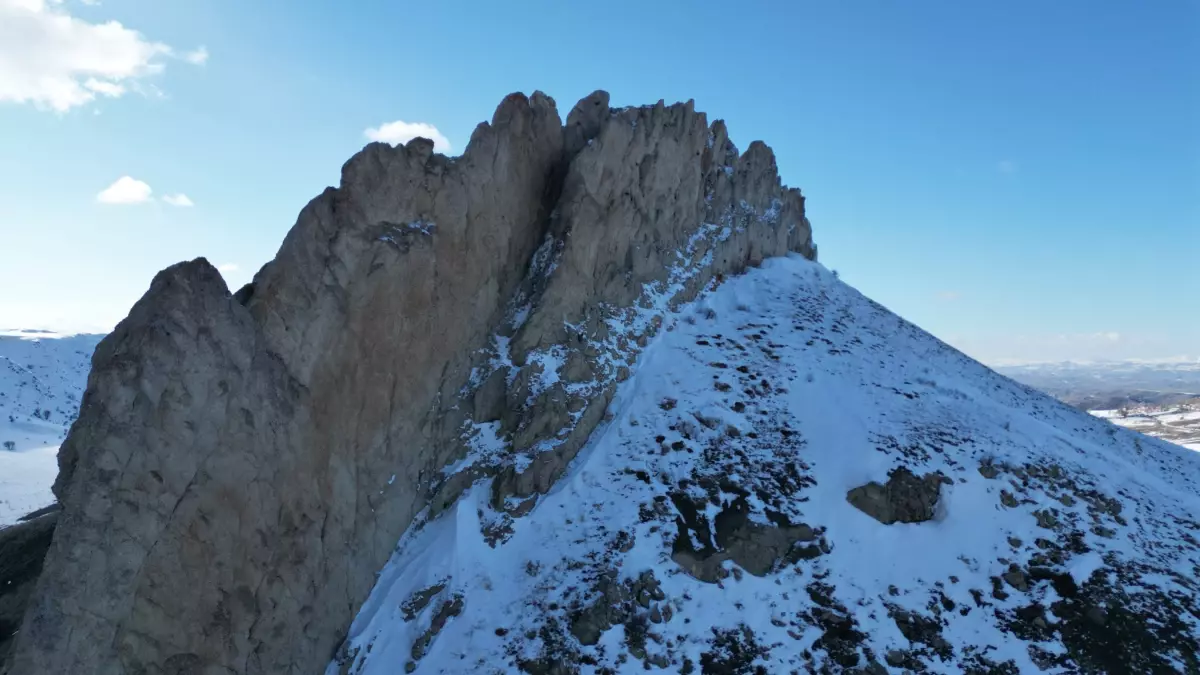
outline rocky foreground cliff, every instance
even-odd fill
[[[417,138],[401,148],[372,143],[344,165],[341,184],[307,204],[272,262],[233,295],[207,260],[180,263],[159,273],[129,316],[98,346],[79,417],[62,447],[55,491],[63,509],[9,664],[9,673],[318,673],[338,647],[399,539],[420,512],[434,518],[477,481],[489,479],[492,536],[501,537],[551,487],[604,416],[617,384],[629,377],[639,352],[660,330],[664,314],[721,277],[790,251],[816,257],[802,195],[781,185],[772,151],[757,141],[739,154],[721,122],[710,123],[691,103],[610,109],[608,95],[598,91],[573,107],[564,125],[552,99],[542,94],[508,96],[456,159],[434,154],[432,141]]]

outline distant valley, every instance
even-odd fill
[[[63,335],[47,331],[25,330],[0,330],[0,527],[12,523],[25,514],[48,505],[54,500],[50,488],[57,473],[57,450],[78,413],[95,347],[104,336],[99,334]]]
[[[1138,432],[1200,451],[1200,361],[1189,360],[1137,362],[1057,363],[998,367],[997,371],[1022,383],[1049,394],[1072,406]]]

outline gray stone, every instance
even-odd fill
[[[0,669],[4,665],[13,637],[19,626],[37,582],[59,516],[55,510],[0,529]]]
[[[673,545],[672,558],[690,576],[709,583],[715,583],[727,576],[723,564],[727,561],[732,561],[747,572],[760,577],[767,575],[782,565],[813,557],[812,551],[816,547],[816,555],[821,554],[818,546],[803,547],[799,545],[818,539],[815,530],[806,524],[778,526],[754,522],[749,517],[749,506],[744,498],[739,498],[725,507],[714,520],[713,547],[707,546],[697,551],[685,531],[684,518],[679,521],[680,532]],[[700,540],[707,542],[710,537],[706,529]]]
[[[860,510],[884,524],[925,522],[933,518],[940,493],[940,487],[947,479],[938,472],[919,477],[906,468],[901,467],[891,471],[886,485],[874,482],[852,489],[847,494],[847,501]]]
[[[1011,586],[1015,589],[1022,592],[1028,592],[1029,587],[1027,578],[1025,574],[1016,564],[1010,566],[1008,570],[1002,575],[1003,579]]]

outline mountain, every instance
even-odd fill
[[[161,271],[127,317],[98,345],[79,418],[62,447],[55,491],[63,510],[8,667],[19,673],[200,671],[304,673],[333,654],[399,538],[422,509],[448,507],[475,479],[490,478],[497,507],[520,501],[503,517],[514,520],[552,486],[604,415],[617,383],[628,379],[637,354],[659,331],[664,310],[690,300],[711,281],[790,251],[816,256],[801,192],[781,185],[773,153],[759,141],[738,152],[721,121],[710,123],[691,103],[610,109],[608,94],[599,91],[577,103],[563,124],[554,101],[541,93],[507,96],[457,159],[436,155],[428,138],[398,146],[373,142],[344,165],[340,184],[307,204],[273,260],[232,296],[215,267],[200,258]],[[489,424],[506,438],[498,453],[443,481],[440,471],[472,450],[462,433]]]
[[[44,331],[10,330],[0,332],[0,526],[14,522],[20,517],[54,501],[50,489],[57,471],[57,449],[77,415],[89,372],[91,356],[102,335],[89,334],[65,335]]]
[[[999,366],[997,371],[1018,381],[1039,389],[1083,410],[1112,410],[1136,405],[1167,406],[1200,396],[1200,361],[1178,359],[1158,361],[1118,361],[1079,363],[1068,362]]]
[[[540,93],[507,96],[459,158],[436,155],[431,140],[369,145],[344,165],[341,182],[306,205],[273,261],[235,293],[203,258],[160,271],[129,315],[97,348],[79,416],[63,444],[54,491],[63,509],[0,542],[0,568],[54,534],[40,571],[24,564],[25,612],[6,667],[9,675],[187,673],[603,673],[655,671],[716,674],[795,672],[1193,672],[1197,671],[1200,455],[1123,430],[997,375],[866,299],[819,265],[802,193],[781,183],[772,151],[759,141],[739,152],[724,126],[685,104],[612,108],[604,91],[585,97],[561,120],[554,100]]]
[[[770,260],[666,319],[666,332],[650,345],[571,469],[528,515],[498,529],[486,485],[475,486],[449,513],[419,521],[399,544],[328,673],[386,674],[410,663],[418,673],[585,673],[654,671],[708,673],[868,672],[1013,673],[1058,672],[1125,673],[1198,672],[1200,557],[1200,455],[1114,427],[994,373],[865,298],[816,264],[796,257]]]

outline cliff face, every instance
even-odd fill
[[[497,538],[552,484],[604,414],[616,382],[622,380],[666,307],[693,297],[715,277],[792,250],[816,257],[800,193],[781,187],[771,151],[758,142],[739,155],[723,128],[686,104],[609,110],[607,93],[597,92],[574,107],[563,127],[553,100],[541,94],[508,96],[458,159],[434,155],[431,141],[417,139],[400,148],[373,143],[344,165],[341,187],[327,190],[305,208],[276,256],[247,287],[232,295],[215,269],[202,259],[167,268],[97,351],[79,419],[62,447],[56,493],[64,508],[9,666],[11,673],[306,673],[323,669],[400,537],[424,508],[434,517],[475,480],[492,476]]]

